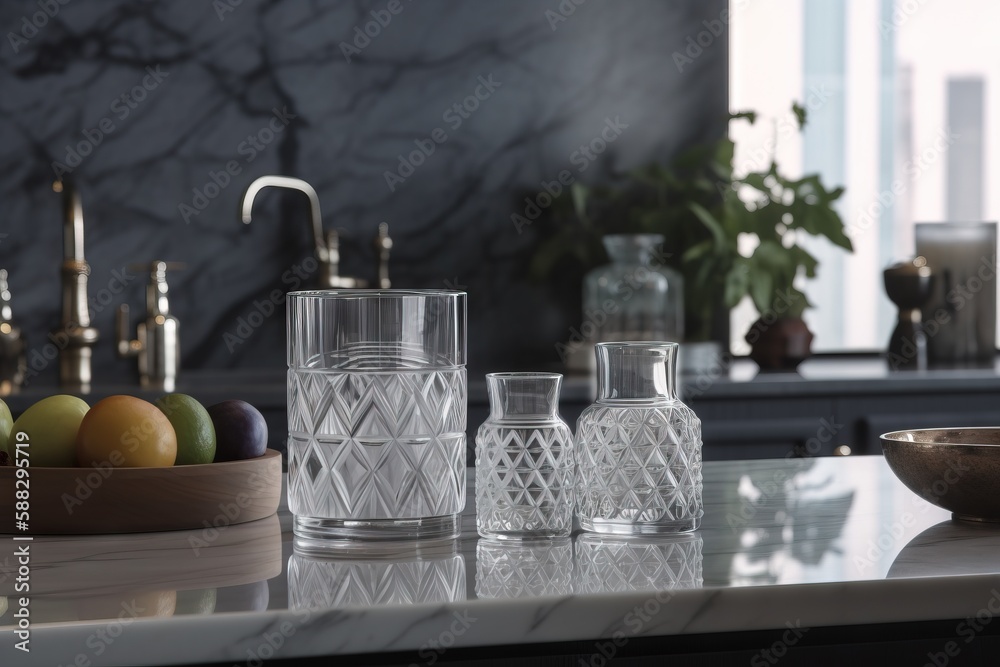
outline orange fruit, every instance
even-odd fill
[[[118,395],[105,398],[94,405],[87,413],[80,425],[76,441],[77,462],[81,466],[146,467],[165,467],[174,465],[177,454],[177,441],[175,431],[168,418],[152,403],[128,395]]]

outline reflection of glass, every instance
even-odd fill
[[[371,539],[400,539],[456,536],[460,530],[460,514],[465,505],[466,415],[466,296],[463,292],[383,290],[334,290],[290,293],[288,299],[288,502],[295,519],[296,545],[302,548],[323,548],[336,538]]]
[[[487,375],[491,412],[488,420],[480,426],[476,438],[476,484],[477,526],[480,534],[501,539],[570,536],[574,503],[574,467],[572,433],[558,413],[558,399],[562,376],[554,373],[492,373]]]
[[[586,534],[580,535],[576,541],[576,580],[578,593],[593,593],[702,588],[703,582],[703,541],[699,533],[666,537],[626,537]]]
[[[348,550],[329,558],[314,558],[297,551],[289,558],[288,567],[289,608],[293,609],[450,602],[466,599],[466,578],[464,557],[457,553],[455,542],[450,540],[444,543],[415,547],[413,543],[384,543],[376,549]]]
[[[480,598],[510,598],[551,595],[567,595],[572,593],[573,571],[573,559],[572,542],[568,537],[548,540],[509,542],[500,542],[487,539],[478,540],[477,552],[476,595]]]
[[[577,509],[582,529],[595,532],[636,535],[685,532],[697,529],[702,518],[702,463],[701,422],[692,410],[678,400],[675,389],[677,344],[664,342],[615,342],[597,344],[598,378],[598,400],[581,414],[577,424]]]
[[[585,276],[583,298],[585,319],[597,327],[597,342],[628,340],[658,340],[679,341],[683,334],[683,278],[679,273],[663,265],[660,247],[665,237],[657,234],[637,234],[633,235],[608,235],[602,240],[612,264],[594,269]]]

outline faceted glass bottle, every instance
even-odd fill
[[[480,536],[497,539],[526,539],[564,537],[571,534],[574,502],[574,462],[572,432],[558,414],[558,399],[562,376],[555,373],[492,373],[487,376],[491,413],[489,419],[479,427],[476,438],[476,484],[477,526]]]
[[[594,532],[627,535],[642,535],[684,532],[697,529],[703,516],[701,423],[693,411],[678,400],[675,389],[677,344],[664,342],[611,342],[597,344],[596,351],[598,370],[598,400],[581,414],[577,424],[576,441],[577,469],[577,509],[582,529]]]
[[[661,247],[665,237],[658,234],[623,234],[603,236],[603,244],[612,264],[596,268],[585,276],[583,294],[584,322],[596,327],[596,335],[583,333],[596,342],[628,340],[681,340],[684,330],[683,280],[682,274],[664,265]]]

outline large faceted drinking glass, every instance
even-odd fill
[[[325,290],[289,293],[288,301],[288,501],[294,520],[295,546],[306,551],[337,546],[347,540],[453,537],[460,532],[460,514],[465,504],[465,478],[467,393],[466,362],[466,296],[465,292],[405,290]]]

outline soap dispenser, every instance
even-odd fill
[[[137,325],[136,339],[131,339],[130,330],[129,308],[127,304],[120,304],[117,316],[117,353],[120,358],[137,357],[141,385],[145,388],[159,389],[169,392],[174,391],[180,363],[179,320],[169,312],[168,289],[166,274],[168,269],[182,268],[182,265],[158,260],[149,265],[150,274],[146,294],[146,318]]]
[[[8,395],[22,384],[25,378],[26,368],[25,342],[20,330],[12,321],[11,298],[8,283],[8,272],[4,269],[0,269],[0,395]]]

